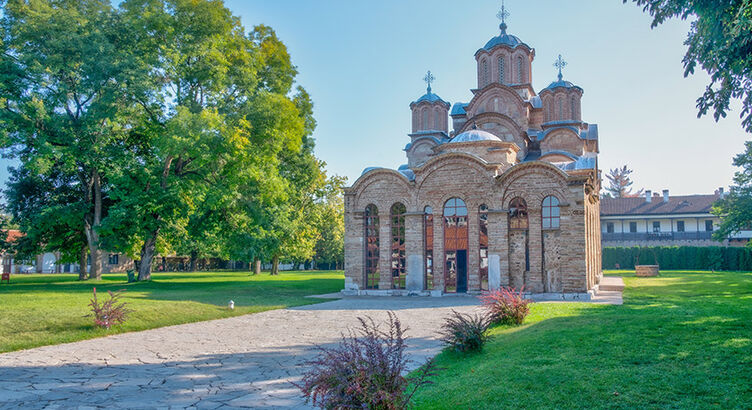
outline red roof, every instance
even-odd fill
[[[5,232],[7,233],[6,240],[8,242],[14,242],[18,239],[26,235],[19,230],[15,229],[10,229]]]
[[[646,202],[646,197],[614,198],[603,198],[601,201],[601,208],[600,212],[602,216],[631,215],[648,215],[683,214],[710,213],[713,203],[720,198],[718,194],[713,194],[709,195],[700,195],[670,196],[667,203],[662,196],[653,196],[651,202]]]

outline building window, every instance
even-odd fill
[[[542,229],[558,229],[560,226],[560,215],[559,200],[554,196],[549,196],[544,199],[542,205]]]
[[[488,64],[487,60],[484,59],[482,62],[482,77],[481,86],[484,87],[489,83],[489,75]]]
[[[465,292],[467,287],[467,259],[468,237],[468,211],[464,201],[458,198],[452,198],[447,201],[444,207],[444,243],[445,255],[444,286],[445,292]]]
[[[405,289],[406,285],[405,227],[405,219],[406,207],[401,203],[395,203],[390,209],[392,239],[391,256],[392,289]]]
[[[108,264],[111,265],[118,265],[119,263],[119,254],[110,254],[108,260]]]
[[[425,274],[425,288],[429,290],[433,289],[433,233],[434,229],[433,224],[433,212],[431,206],[426,206],[424,210],[424,240],[425,248],[424,252]]]
[[[684,221],[680,220],[678,221],[677,222],[677,232],[685,232],[685,225]]]
[[[610,222],[606,224],[606,229],[607,233],[614,233],[614,224]]]
[[[571,99],[570,103],[571,105],[570,109],[571,111],[570,115],[572,120],[577,120],[577,110],[576,103],[577,105],[576,98],[577,97],[572,96]]]
[[[711,232],[714,230],[713,227],[713,221],[711,220],[706,220],[705,223],[705,230],[709,232]]]
[[[520,84],[524,83],[525,79],[523,58],[520,55],[517,60],[518,82]]]
[[[444,130],[444,125],[443,127],[441,123],[442,121],[442,117],[440,112],[438,108],[437,107],[434,111],[435,130],[441,131]]]
[[[423,108],[423,117],[422,126],[422,130],[426,130],[430,129],[429,114],[430,116],[428,109]]]
[[[483,204],[479,207],[479,244],[480,264],[479,273],[481,290],[488,290],[488,209],[487,205]]]
[[[660,221],[654,221],[653,224],[653,232],[661,232],[661,225]]]
[[[379,221],[378,210],[376,206],[371,204],[367,206],[364,217],[366,242],[365,253],[365,289],[378,289],[379,281]]]
[[[558,101],[558,118],[561,122],[562,121],[566,118],[564,118],[563,103],[563,99],[559,98]]]
[[[509,217],[509,223],[510,229],[528,229],[528,217],[527,206],[525,200],[521,198],[517,197],[510,202]]]
[[[629,225],[629,232],[632,233],[637,233],[637,222],[630,222]]]
[[[501,84],[505,83],[504,77],[505,73],[505,60],[503,56],[499,56],[501,57],[498,57],[498,61],[499,81]]]

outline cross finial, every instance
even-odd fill
[[[427,91],[430,95],[431,91],[431,84],[434,80],[435,82],[435,77],[433,75],[429,70],[423,80],[427,83]]]
[[[505,22],[506,18],[510,16],[510,14],[506,8],[505,7],[504,1],[502,0],[502,5],[501,9],[497,14],[497,18],[499,18],[502,22],[499,26],[502,32],[502,34],[506,34],[505,33],[507,26]]]
[[[558,68],[558,80],[561,81],[563,77],[562,70],[563,68],[567,66],[567,62],[563,60],[562,56],[560,53],[557,59],[554,64],[554,67]]]

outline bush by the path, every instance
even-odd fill
[[[456,351],[462,353],[476,351],[480,351],[488,338],[487,332],[491,322],[490,316],[478,314],[472,315],[466,315],[453,310],[451,315],[445,321],[439,333],[441,340]]]

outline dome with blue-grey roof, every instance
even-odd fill
[[[574,88],[578,89],[582,91],[582,88],[574,84],[569,81],[564,80],[560,78],[558,81],[553,82],[548,86],[541,91],[550,90],[552,90],[556,88],[563,88],[570,89]]]
[[[449,143],[465,142],[484,141],[503,141],[493,134],[486,131],[476,129],[472,129],[455,136]]]
[[[430,103],[439,102],[443,103],[445,105],[449,106],[450,104],[446,101],[444,100],[436,94],[432,93],[429,87],[428,92],[412,103],[413,104],[417,104],[425,101]]]
[[[503,22],[500,26],[501,31],[500,35],[494,37],[489,40],[483,48],[483,50],[490,51],[495,47],[499,45],[504,45],[514,49],[515,48],[521,46],[531,49],[531,47],[526,44],[519,38],[506,32],[507,25]]]

